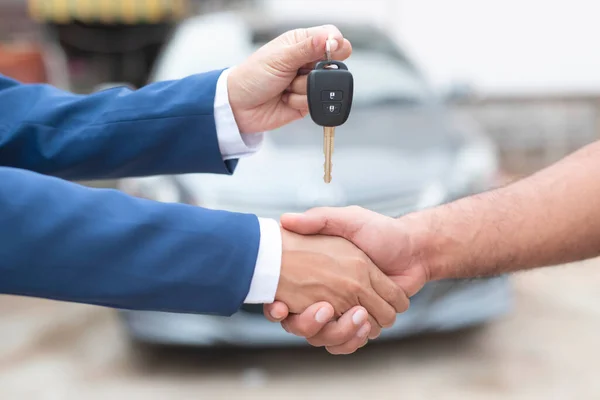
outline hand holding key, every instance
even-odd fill
[[[227,81],[229,102],[239,129],[242,134],[252,134],[272,130],[304,117],[309,113],[307,97],[307,75],[314,67],[315,63],[323,59],[323,55],[326,51],[326,42],[333,37],[331,43],[332,56],[336,59],[344,60],[351,55],[352,46],[335,26],[326,25],[311,28],[288,31],[260,48],[244,62],[232,68]]]
[[[323,126],[324,134],[324,152],[325,156],[324,173],[324,182],[331,183],[332,157],[334,145],[335,128],[345,123],[349,116],[351,110],[353,95],[353,76],[342,61],[331,61],[330,40],[327,40],[326,53],[327,61],[322,61],[318,63],[308,77],[307,86],[308,104],[311,117],[316,124]]]

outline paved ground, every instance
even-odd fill
[[[353,356],[339,357],[329,356],[320,349],[219,352],[190,350],[143,352],[134,351],[126,339],[113,312],[99,308],[28,299],[5,297],[0,302],[0,399],[240,399],[247,398],[270,399],[478,399],[600,399],[600,381],[598,374],[600,319],[600,267],[597,260],[585,263],[523,274],[514,278],[518,306],[513,314],[480,329],[448,335],[415,339],[389,344],[372,344]]]

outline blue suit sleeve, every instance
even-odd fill
[[[168,204],[130,197],[117,190],[88,188],[74,183],[24,170],[0,167],[0,293],[30,296],[126,309],[229,315],[237,311],[248,293],[257,257],[260,238],[259,223],[255,215],[209,210],[182,204]]]
[[[184,173],[207,173],[232,174],[238,160],[223,161],[218,145],[214,116],[214,100],[217,80],[222,71],[213,71],[178,80],[154,83],[135,91],[125,88],[115,88],[88,95],[75,95],[44,84],[25,85],[0,75],[0,166],[20,168],[71,180],[87,180]]]

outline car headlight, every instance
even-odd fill
[[[423,209],[427,208],[434,207],[443,203],[447,200],[448,196],[448,192],[445,187],[441,182],[435,182],[426,187],[419,197],[417,205],[417,209]]]
[[[462,149],[457,156],[450,180],[452,193],[458,197],[466,195],[479,193],[487,190],[491,188],[499,171],[499,165],[498,156],[493,142],[484,138],[480,138]]]

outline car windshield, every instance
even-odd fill
[[[439,126],[439,121],[431,115],[435,98],[426,82],[395,47],[384,40],[372,41],[366,40],[372,37],[358,29],[352,36],[353,29],[349,29],[349,39],[353,44],[353,54],[345,62],[354,77],[354,95],[351,115],[347,123],[339,129],[344,131],[336,136],[336,148],[392,147],[404,149],[441,146],[445,141],[443,130]],[[308,117],[271,132],[267,140],[277,147],[322,146],[322,132]],[[274,34],[255,37],[254,46],[260,46]],[[372,43],[380,43],[373,47]]]
[[[401,52],[386,34],[359,27],[347,27],[343,30],[353,46],[353,52],[351,56],[345,63],[353,74],[354,82],[354,91],[353,108],[424,105],[432,100],[432,93],[426,83],[415,69],[409,63]],[[264,31],[259,30],[254,33],[253,42],[255,50],[282,32],[268,30]]]
[[[346,63],[354,78],[354,95],[351,115],[347,123],[340,127],[340,133],[336,137],[336,149],[376,147],[411,149],[442,146],[445,140],[439,127],[434,127],[438,121],[429,114],[433,108],[427,106],[431,99],[428,87],[410,67],[400,59],[377,51],[355,50]],[[267,140],[277,147],[322,146],[322,131],[308,117],[271,132]]]
[[[354,94],[353,107],[394,106],[400,106],[421,105],[429,101],[430,94],[426,85],[410,67],[400,59],[384,53],[368,50],[355,50],[350,58],[345,62],[352,73],[354,78]]]

